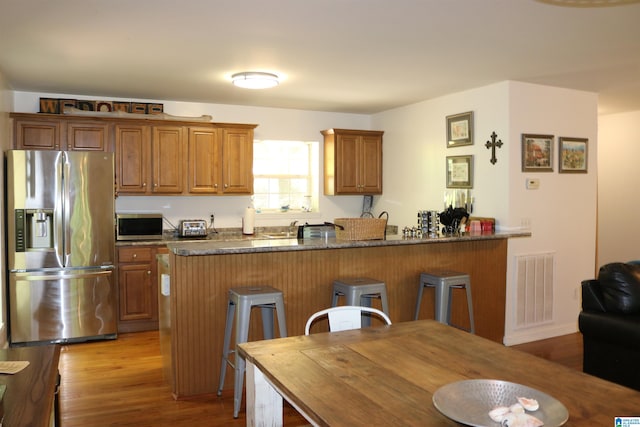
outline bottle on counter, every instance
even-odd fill
[[[255,214],[255,208],[251,205],[245,209],[244,215],[242,219],[242,224],[243,234],[250,235],[254,234]]]

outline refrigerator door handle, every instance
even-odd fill
[[[64,189],[63,170],[65,164],[63,155],[57,157],[57,163],[55,167],[54,188],[56,196],[55,200],[54,219],[54,246],[59,266],[65,266],[67,261],[66,257],[67,251],[64,247],[66,239],[64,235],[65,231],[64,222],[65,209],[66,205],[65,200],[65,194],[62,190]]]
[[[75,270],[71,270],[63,272],[45,273],[32,272],[20,273],[15,273],[15,277],[21,280],[32,281],[48,280],[69,279],[93,278],[101,276],[108,276],[113,274],[113,269],[87,270],[83,270],[79,271]]]
[[[66,178],[62,180],[62,191],[60,192],[62,204],[62,213],[63,217],[61,225],[61,230],[63,233],[63,260],[65,266],[70,266],[71,248],[71,234],[70,225],[71,227],[70,219],[71,215],[70,208],[70,179],[71,175],[70,173],[71,169],[69,159],[66,152],[63,152],[62,161],[62,176]]]

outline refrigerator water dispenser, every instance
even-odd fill
[[[22,252],[37,249],[54,249],[53,228],[53,209],[19,209],[15,211],[15,225],[16,231],[15,235],[17,252]]]

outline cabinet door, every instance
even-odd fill
[[[57,120],[29,120],[15,119],[14,126],[14,146],[16,149],[35,150],[60,150],[66,148],[63,143],[61,147],[62,135],[62,128],[61,121]]]
[[[188,185],[187,192],[194,194],[213,194],[217,193],[220,187],[221,177],[221,170],[220,165],[221,155],[220,144],[218,140],[218,134],[215,129],[207,128],[189,128],[188,149],[187,173]]]
[[[67,146],[69,150],[96,151],[111,151],[109,144],[109,131],[110,125],[106,123],[94,122],[75,122],[71,121],[67,123]]]
[[[183,172],[184,168],[185,132],[184,128],[179,126],[154,126],[152,137],[152,151],[153,185],[152,192],[157,193],[178,194],[183,192],[185,178]]]
[[[361,137],[360,152],[358,158],[360,162],[358,169],[360,174],[359,185],[359,191],[365,194],[382,194],[382,140],[381,136],[370,135],[365,135]]]
[[[223,137],[222,170],[222,192],[226,194],[253,194],[253,129],[223,129],[222,133]]]
[[[336,194],[353,194],[361,192],[359,187],[361,171],[359,169],[360,164],[359,157],[360,152],[359,148],[360,142],[360,136],[351,134],[339,135],[336,135],[335,160],[335,190]]]
[[[150,133],[148,126],[140,125],[116,125],[115,130],[116,158],[116,187],[118,193],[144,194],[149,192],[148,184],[150,177],[148,166],[150,163]]]
[[[118,257],[118,273],[119,307],[118,332],[132,332],[158,329],[158,291],[156,265],[156,253],[167,249],[150,246],[136,246],[120,246],[117,251]]]
[[[119,320],[123,321],[142,320],[153,320],[155,316],[152,300],[152,276],[151,278],[152,266],[149,262],[142,264],[123,264],[119,265],[119,273],[118,278],[119,282],[120,310]]]

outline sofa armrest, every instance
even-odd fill
[[[582,286],[582,308],[586,311],[605,312],[607,311],[604,304],[604,299],[599,281],[596,279],[589,279],[581,282]]]

